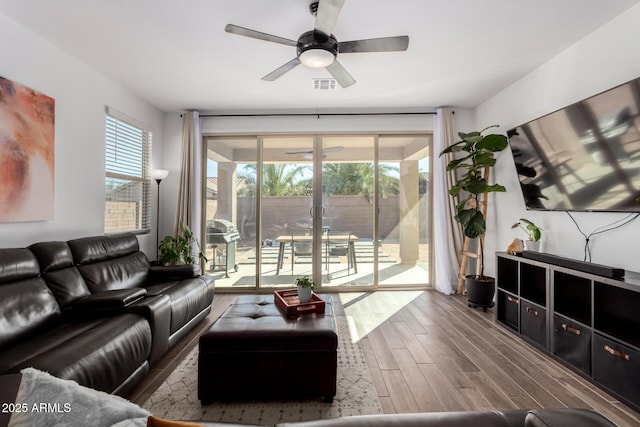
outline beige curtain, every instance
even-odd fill
[[[187,225],[192,231],[194,236],[200,240],[202,207],[201,206],[201,176],[202,172],[201,164],[202,140],[200,132],[199,117],[199,112],[188,112],[183,114],[182,148],[181,151],[181,168],[180,183],[178,191],[178,202],[175,229],[177,234],[178,228],[181,223]]]
[[[451,153],[439,157],[439,153],[446,147],[457,141],[453,117],[453,112],[451,108],[443,107],[437,109],[434,130],[434,169],[433,173],[434,185],[434,229],[435,265],[435,289],[446,294],[454,293],[457,288],[457,280],[463,241],[462,231],[458,223],[454,218],[456,201],[447,193],[455,181],[455,172],[446,172],[446,165],[452,157]]]

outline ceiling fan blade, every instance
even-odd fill
[[[227,24],[225,27],[226,32],[234,34],[267,41],[286,45],[295,47],[297,43],[296,41],[253,30],[231,24]]]
[[[408,49],[409,40],[409,36],[395,36],[393,37],[389,37],[368,39],[339,42],[338,53],[353,53],[376,52],[404,51]]]
[[[348,87],[356,83],[356,81],[338,61],[334,59],[334,62],[328,66],[326,68],[332,76],[338,83],[342,88]]]
[[[345,0],[319,0],[318,8],[316,16],[315,26],[314,27],[316,31],[320,31],[326,35],[331,35],[335,27],[339,15],[344,4]]]
[[[321,151],[324,153],[330,153],[342,150],[344,149],[344,146],[336,146],[332,147],[325,148]]]
[[[344,146],[336,146],[332,147],[324,148],[322,151],[323,154],[329,153],[337,151],[344,149]],[[296,151],[286,152],[284,153],[290,155],[303,154],[312,154],[314,150],[305,150],[301,151]]]
[[[305,150],[303,151],[297,151],[285,152],[285,154],[290,155],[307,154],[312,154],[313,152],[313,150]]]
[[[262,80],[269,81],[273,81],[277,79],[301,63],[298,57],[295,58],[281,66],[275,70],[261,78]]]

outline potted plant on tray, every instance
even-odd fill
[[[302,277],[298,277],[295,283],[297,287],[298,297],[300,302],[303,303],[309,302],[311,300],[312,292],[315,287],[315,283],[307,276]]]
[[[513,229],[518,227],[522,229],[527,233],[528,239],[524,243],[524,247],[526,250],[539,251],[541,234],[542,229],[537,226],[531,221],[524,218],[520,218],[519,222],[514,223],[511,228]],[[527,224],[524,227],[522,223]]]
[[[449,190],[450,195],[457,201],[455,219],[461,224],[464,235],[470,238],[476,238],[481,252],[477,262],[476,274],[464,276],[469,306],[480,307],[485,310],[493,305],[493,297],[495,290],[495,278],[484,275],[484,236],[486,228],[485,215],[486,197],[482,202],[480,196],[490,192],[502,192],[506,191],[504,186],[497,184],[490,185],[487,181],[490,169],[495,165],[496,160],[494,154],[503,150],[508,146],[507,136],[497,134],[481,135],[485,130],[498,125],[494,125],[479,131],[468,133],[458,133],[460,140],[441,151],[440,156],[449,153],[459,153],[456,157],[448,162],[447,171],[458,170],[458,180]]]

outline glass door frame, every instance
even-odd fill
[[[241,288],[223,287],[216,289],[221,291],[236,292],[237,290],[253,292],[272,292],[273,288],[263,286],[261,274],[262,263],[261,244],[263,235],[262,224],[262,198],[264,147],[264,138],[301,136],[313,138],[312,225],[313,246],[312,255],[312,272],[318,291],[327,290],[333,292],[353,291],[358,292],[378,290],[430,289],[434,288],[434,257],[433,250],[429,249],[429,266],[426,284],[408,284],[403,286],[379,284],[379,254],[377,250],[373,250],[373,280],[370,285],[322,286],[322,247],[323,243],[322,229],[324,209],[323,203],[322,178],[323,167],[322,138],[329,136],[366,136],[374,139],[374,181],[375,195],[372,199],[373,209],[373,236],[374,248],[380,237],[379,220],[380,213],[379,200],[381,196],[379,187],[380,181],[379,165],[380,159],[380,137],[391,135],[429,135],[424,132],[400,132],[376,133],[366,132],[312,132],[248,134],[239,136],[252,136],[256,138],[256,219],[255,242],[256,251],[255,282],[254,286],[245,286]],[[202,164],[203,171],[206,171],[207,153],[209,139],[218,137],[225,138],[234,136],[223,134],[207,134],[202,136],[204,154]],[[433,215],[429,214],[429,246],[433,249]],[[433,207],[433,186],[430,178],[428,185],[430,213]],[[429,170],[433,170],[432,138],[429,136]],[[204,236],[206,215],[202,215],[202,235],[199,240],[204,242]],[[206,207],[206,185],[203,185],[202,198]],[[203,182],[207,180],[206,173],[203,173]]]

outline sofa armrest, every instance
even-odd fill
[[[100,312],[109,311],[116,309],[120,309],[142,299],[146,295],[147,290],[143,288],[131,288],[125,289],[105,291],[90,295],[81,299],[74,304],[72,310],[75,312],[96,311]]]
[[[615,427],[615,425],[606,418],[598,413],[590,410],[580,409],[572,409],[566,408],[564,409],[552,409],[530,410],[525,419],[525,427],[571,427],[575,426],[588,427]]]
[[[152,347],[149,362],[152,364],[159,360],[168,350],[169,344],[171,313],[171,301],[169,295],[158,295],[149,297],[130,305],[126,307],[126,311],[142,315],[146,318],[150,325],[152,333]]]
[[[150,266],[150,277],[152,282],[164,282],[198,277],[201,275],[200,266],[192,264],[184,264],[186,265],[168,266]]]

